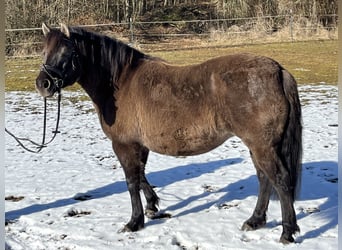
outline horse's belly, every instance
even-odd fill
[[[145,144],[149,149],[155,152],[162,154],[174,156],[187,156],[196,155],[200,154],[205,153],[217,147],[227,140],[227,139],[233,135],[226,133],[218,135],[213,135],[203,134],[195,136],[189,136],[184,129],[179,129],[171,135],[160,134],[159,136],[154,136],[152,140],[148,140]]]

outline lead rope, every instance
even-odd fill
[[[54,134],[50,140],[51,141],[45,142],[46,138],[46,128],[47,108],[47,98],[44,98],[44,114],[43,127],[43,131],[42,142],[38,143],[27,138],[25,138],[17,137],[6,128],[5,127],[5,131],[17,141],[19,145],[27,151],[33,153],[38,153],[45,147],[53,141],[58,133],[60,133],[60,131],[58,131],[60,116],[60,110],[61,94],[59,89],[58,94],[58,99],[57,118],[55,130],[51,132]],[[37,149],[31,149],[24,145],[22,141],[27,141],[37,147]]]

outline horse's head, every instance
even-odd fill
[[[70,33],[69,29],[66,25],[62,24],[60,29],[52,29],[43,23],[42,30],[45,37],[43,53],[43,62],[41,70],[36,80],[36,88],[43,97],[50,97],[56,92],[67,86],[71,85],[79,79],[80,75],[80,64],[77,49],[74,42],[70,38]]]

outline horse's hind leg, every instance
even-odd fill
[[[253,160],[256,167],[257,169],[257,174],[259,182],[259,193],[257,203],[254,211],[251,217],[243,224],[242,229],[247,231],[254,230],[260,228],[266,224],[266,213],[268,206],[270,197],[272,190],[272,185],[268,179],[268,177],[260,170],[258,168],[255,161]],[[251,152],[252,160],[253,156]]]
[[[294,239],[292,235],[299,231],[299,228],[297,224],[296,216],[293,204],[294,203],[293,190],[294,187],[292,187],[289,172],[285,167],[281,159],[278,155],[279,150],[276,149],[276,146],[270,146],[269,148],[265,147],[253,151],[253,156],[254,160],[261,171],[265,174],[264,178],[268,178],[269,182],[277,192],[281,203],[282,219],[283,231],[280,240],[283,243],[287,243],[294,242]],[[270,192],[269,184],[268,185],[267,191]],[[258,207],[258,202],[257,204],[256,210]]]
[[[141,178],[140,188],[143,190],[147,203],[145,210],[145,212],[146,216],[150,218],[154,217],[154,216],[158,210],[157,206],[158,206],[159,199],[158,197],[149,183],[146,178],[145,173],[145,167],[147,160],[149,152],[149,150],[148,149],[144,147],[141,152],[141,164],[142,162],[141,169],[141,174],[140,178]]]

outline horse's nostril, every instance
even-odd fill
[[[43,86],[46,90],[47,89],[51,86],[51,84],[50,80],[46,79],[43,81]]]

